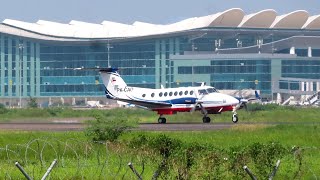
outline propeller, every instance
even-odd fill
[[[236,107],[237,110],[243,108],[245,108],[246,112],[248,110],[247,107],[247,103],[254,100],[259,100],[257,101],[261,102],[261,98],[258,93],[256,89],[255,91],[255,98],[251,98],[247,99],[242,97],[242,96],[237,98],[239,101],[239,103]]]
[[[202,112],[205,113],[206,113],[206,111],[204,107],[202,105],[203,101],[202,100],[205,95],[206,94],[202,94],[200,98],[198,98],[198,93],[195,93],[196,98],[197,98],[195,102],[194,107],[192,107],[192,110],[191,108],[190,112],[194,112],[198,106],[199,106]]]

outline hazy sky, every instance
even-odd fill
[[[240,8],[244,10],[246,14],[256,12],[265,9],[275,9],[280,14],[302,9],[308,11],[311,15],[320,14],[320,0],[1,0],[0,17],[0,22],[7,18],[31,22],[35,22],[39,19],[64,23],[67,23],[72,20],[76,20],[94,23],[100,23],[104,20],[114,21],[118,22],[131,24],[135,21],[140,21],[158,24],[166,24],[176,22],[190,17],[201,16],[212,14],[232,8]]]

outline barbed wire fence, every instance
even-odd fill
[[[24,172],[32,179],[85,179],[89,178],[96,179],[142,179],[146,171],[152,172],[144,176],[150,179],[157,179],[162,171],[163,161],[159,160],[159,164],[147,162],[148,157],[134,156],[124,149],[121,144],[114,144],[102,142],[94,142],[79,140],[75,138],[66,139],[62,141],[56,138],[41,137],[33,139],[24,144],[8,144],[0,148],[0,179],[21,179],[24,175],[17,169],[17,163],[22,167]],[[318,171],[307,164],[303,163],[303,153],[307,151],[320,151],[318,147],[293,147],[293,156],[298,165],[298,168],[294,175],[295,178],[301,178],[302,168],[306,168],[312,175],[314,179],[318,179],[316,172]],[[271,179],[275,176],[277,171],[280,167],[280,160],[275,166],[275,171],[270,175]],[[253,176],[247,177],[255,177],[253,172],[251,172]],[[149,164],[153,164],[151,168]]]

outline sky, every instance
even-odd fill
[[[279,15],[298,10],[304,10],[308,11],[310,15],[315,15],[320,14],[320,0],[1,0],[0,17],[0,21],[7,19],[12,19],[30,22],[35,22],[40,19],[43,20],[65,23],[75,20],[93,23],[100,23],[104,20],[122,23],[131,24],[137,21],[146,22],[156,24],[168,24],[192,17],[203,16],[213,14],[227,10],[231,8],[240,8],[244,10],[245,14],[249,14],[266,9],[275,9]]]

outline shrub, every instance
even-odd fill
[[[38,104],[36,98],[30,96],[28,102],[27,106],[30,108],[37,108],[38,106]]]
[[[88,126],[85,130],[85,135],[89,137],[94,141],[108,141],[113,142],[117,140],[123,133],[127,131],[131,128],[135,126],[135,122],[130,122],[128,118],[121,114],[116,115],[118,116],[105,116],[98,113],[94,115],[95,120],[89,121],[88,122]]]
[[[4,114],[8,112],[8,109],[5,107],[6,106],[0,103],[0,114]]]

